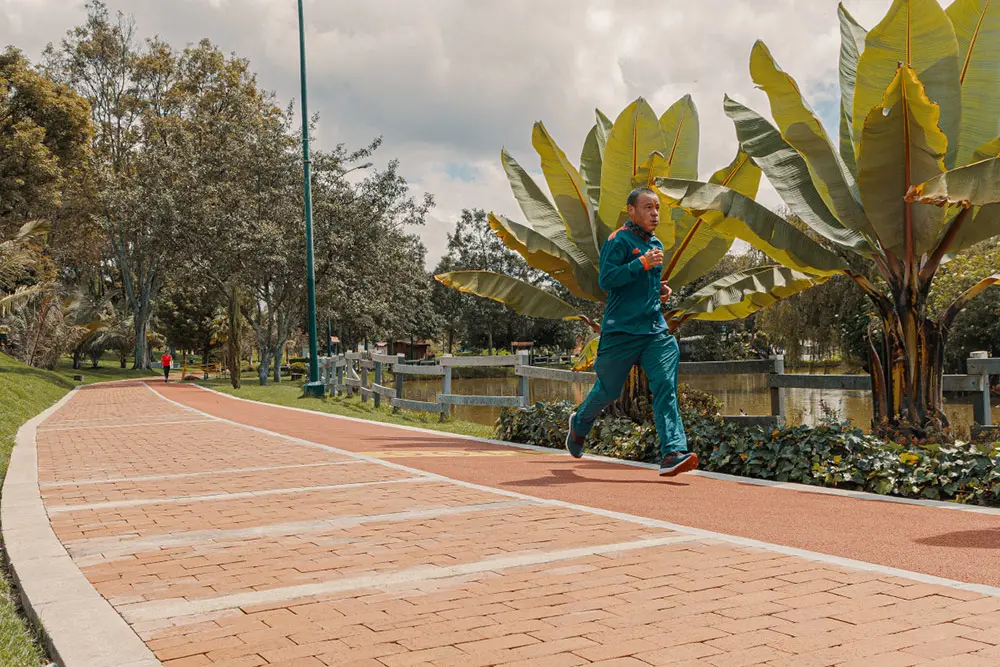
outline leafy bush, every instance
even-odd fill
[[[289,369],[292,374],[305,374],[308,370],[308,366],[304,363],[296,361],[290,364]]]
[[[683,387],[680,393],[681,409],[690,449],[698,453],[702,470],[760,479],[841,488],[902,497],[947,500],[980,505],[1000,505],[1000,450],[996,443],[957,443],[944,446],[884,442],[848,424],[829,421],[816,427],[798,426],[767,431],[759,427],[747,428],[724,422],[719,414],[720,404],[710,395]],[[575,406],[566,400],[502,412],[497,424],[498,439],[563,449],[568,417]],[[655,427],[650,423],[637,424],[627,419],[602,416],[586,439],[589,452],[633,461],[658,462],[659,448]]]

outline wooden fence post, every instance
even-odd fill
[[[344,366],[338,362],[345,360],[344,354],[338,354],[335,361],[336,391],[338,397],[342,397],[344,393],[343,391],[344,379]]]
[[[786,400],[785,389],[782,387],[771,387],[770,391],[771,405],[771,414],[776,420],[778,429],[784,427],[786,422]],[[774,367],[771,372],[772,375],[780,375],[784,374],[784,358],[783,353],[769,357],[774,361]]]
[[[374,364],[374,383],[377,385],[382,385],[382,362],[376,360]],[[380,407],[381,403],[381,395],[378,393],[374,393],[374,405],[376,409]]]
[[[974,423],[980,426],[991,426],[990,386],[988,370],[986,367],[980,369],[980,387],[973,399]],[[970,353],[970,357],[967,363],[971,368],[968,369],[969,375],[974,374],[975,365],[968,363],[974,360],[981,360],[989,358],[989,353],[985,351],[976,351]]]
[[[449,396],[452,392],[452,366],[444,366],[443,369],[444,374],[443,376],[442,393]],[[452,414],[452,406],[449,404],[442,404],[439,421],[444,421],[451,418]],[[443,357],[452,357],[452,354],[444,354]]]
[[[530,402],[530,378],[524,375],[518,377],[519,393],[522,407],[527,407]],[[518,366],[530,366],[530,353],[526,352],[518,352]],[[516,371],[517,366],[514,367]]]
[[[360,380],[360,386],[359,391],[362,403],[367,403],[368,399],[368,392],[365,390],[370,390],[369,375],[366,363],[366,359],[364,357],[369,356],[365,353],[358,362],[358,368]]]
[[[394,373],[394,386],[396,393],[396,398],[403,399],[404,397],[403,387],[404,383],[404,375],[400,373]],[[405,355],[401,353],[396,355],[396,362],[393,366],[394,372],[397,366],[402,365]],[[394,406],[393,413],[399,413],[399,408]]]

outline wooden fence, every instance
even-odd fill
[[[547,368],[530,364],[528,353],[499,356],[442,356],[433,364],[406,363],[403,355],[386,355],[367,352],[355,352],[320,359],[321,380],[331,394],[358,393],[366,403],[371,398],[377,408],[387,398],[395,411],[402,409],[440,413],[443,420],[455,405],[499,407],[523,407],[530,403],[530,379],[593,384],[596,380],[596,373]],[[728,421],[749,426],[758,425],[770,428],[784,425],[786,420],[786,389],[850,390],[871,391],[871,380],[869,375],[809,375],[784,373],[784,358],[780,355],[764,360],[706,362],[682,362],[679,366],[680,376],[765,374],[770,394],[771,414],[766,416],[723,416]],[[979,428],[991,428],[989,375],[1000,375],[1000,358],[972,358],[967,361],[967,375],[945,375],[943,390],[951,394],[973,394],[974,423]],[[512,367],[518,380],[518,393],[514,396],[461,395],[452,393],[452,369],[460,367]],[[405,399],[405,378],[415,376],[441,377],[442,389],[434,402]],[[393,373],[394,387],[384,386],[383,379],[387,372]]]

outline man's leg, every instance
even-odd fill
[[[594,366],[597,377],[596,382],[576,412],[571,416],[566,446],[577,459],[582,455],[584,439],[603,409],[619,397],[632,366],[637,362],[642,349],[642,336],[635,336],[627,334],[610,334],[602,336]]]
[[[651,393],[653,394],[653,412],[661,450],[661,475],[672,475],[692,469],[697,466],[697,456],[688,452],[688,445],[679,408],[679,401],[677,392],[678,378],[679,347],[675,337],[668,333],[662,333],[651,338],[641,356],[641,363],[649,380]]]

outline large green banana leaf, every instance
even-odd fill
[[[592,333],[582,348],[580,353],[574,361],[572,370],[576,372],[585,372],[589,371],[593,368],[600,342],[600,334],[596,333]]]
[[[655,151],[664,152],[665,144],[659,120],[646,100],[640,97],[623,110],[615,121],[608,138],[602,165],[599,218],[612,229],[620,227],[626,214],[626,200],[633,187],[634,181],[644,161]]]
[[[530,176],[512,156],[504,149],[501,156],[503,165],[512,190],[528,223],[532,228],[557,246],[577,264],[591,264],[590,258],[576,245],[570,239],[567,226],[559,212]]]
[[[685,95],[668,109],[659,120],[666,144],[664,153],[670,172],[663,176],[696,180],[698,176],[698,168],[700,133],[699,119],[696,107],[690,95]]]
[[[603,162],[603,157],[609,134],[613,123],[599,110],[595,110],[597,121],[585,140],[581,155],[581,164],[580,173],[587,186],[588,193],[594,210],[598,211],[600,200],[601,173]],[[599,233],[599,240],[602,245],[607,236],[601,238]]]
[[[676,226],[676,241],[672,247],[665,244],[663,279],[676,289],[700,277],[717,264],[731,248],[734,238],[716,231],[712,225],[719,222],[724,217],[719,211],[708,211],[698,218],[680,208],[675,208],[670,212]],[[740,151],[729,165],[713,174],[709,182],[727,187],[752,199],[756,196],[759,187],[761,171],[744,152]]]
[[[655,186],[656,179],[668,176],[670,169],[666,157],[658,151],[654,151],[645,159],[639,169],[633,182],[633,188],[646,187],[656,191]],[[669,199],[658,193],[658,197],[660,201],[661,221],[655,232],[656,236],[660,239],[665,248],[674,246],[675,241],[676,229],[670,214],[672,203]]]
[[[570,239],[590,260],[595,267],[599,262],[599,249],[594,220],[595,215],[583,180],[576,168],[572,165],[540,121],[533,126],[532,144],[541,157],[541,167],[550,191],[569,232]]]
[[[604,301],[605,293],[600,289],[597,271],[590,265],[579,265],[558,246],[529,227],[490,213],[488,217],[489,225],[506,246],[521,255],[529,265],[547,273],[564,285],[575,296],[589,300]]]
[[[858,59],[863,52],[867,31],[861,27],[841,3],[837,8],[841,31],[841,48],[839,66],[839,75],[841,91],[840,138],[840,154],[850,173],[857,177],[857,171],[852,118]]]
[[[814,231],[840,247],[864,254],[870,254],[872,250],[861,232],[845,228],[829,209],[815,186],[806,163],[802,156],[784,140],[778,130],[761,116],[726,96],[724,104],[725,112],[734,123],[740,145],[763,171],[782,199],[797,216]]]
[[[675,179],[659,179],[656,186],[679,206],[698,216],[709,210],[719,211],[726,217],[711,226],[718,232],[742,239],[784,266],[815,275],[831,275],[842,272],[848,267],[841,258],[827,250],[779,216],[754,200],[723,186]]]
[[[809,275],[781,266],[765,266],[733,274],[718,280],[696,292],[683,302],[676,311],[671,311],[668,315],[670,319],[684,321],[690,319],[720,321],[742,319],[778,301],[827,281],[829,277]]]
[[[993,138],[999,129],[996,120],[1000,102],[1000,3],[995,0],[956,0],[945,10],[954,27],[958,42],[962,107],[960,136],[956,165],[964,165],[974,160],[972,153],[977,147]]]
[[[502,274],[486,271],[457,271],[434,276],[438,282],[463,292],[494,300],[504,304],[522,315],[535,318],[569,320],[580,319],[578,310],[570,304],[547,292],[526,282]]]
[[[995,274],[981,280],[961,294],[945,311],[939,320],[948,327],[957,315],[963,309],[978,295],[990,287],[995,285],[1000,284],[1000,274]]]
[[[972,219],[967,219],[955,235],[947,249],[950,256],[975,244],[1000,235],[1000,204],[989,204],[974,210]],[[974,162],[979,162],[993,158],[1000,157],[1000,136],[977,149],[973,155]],[[921,194],[921,186],[917,185],[908,195],[908,198],[919,198]],[[936,196],[947,195],[947,184],[938,184],[945,192],[938,192]]]
[[[911,186],[930,179],[945,171],[943,156],[947,147],[947,138],[938,126],[939,108],[928,99],[914,69],[902,66],[888,87],[881,105],[872,110],[864,126],[859,157],[859,183],[865,208],[883,246],[902,258],[918,257],[933,247],[944,221],[944,210],[931,206],[907,203],[904,199]]]
[[[973,152],[972,162],[976,162],[1000,156],[1000,137],[997,137],[978,148]]]
[[[881,105],[885,92],[896,76],[898,66],[901,62],[912,68],[926,88],[926,96],[941,108],[940,126],[948,141],[945,164],[948,169],[954,167],[958,151],[961,116],[961,96],[958,42],[951,22],[937,0],[895,0],[882,22],[868,33],[864,50],[858,62],[853,115],[854,137],[856,153],[861,150],[862,133],[873,109]]]
[[[1000,157],[996,157],[951,170],[914,186],[907,196],[908,201],[919,201],[926,204],[942,205],[947,204],[961,204],[965,206],[983,206],[1000,202]]]
[[[794,79],[778,67],[766,46],[758,40],[751,53],[750,70],[754,81],[769,97],[773,116],[784,140],[804,157],[816,189],[827,206],[846,227],[857,230],[865,229],[868,222],[856,198],[857,187],[853,175],[849,173],[829,138],[820,120],[805,102]]]

